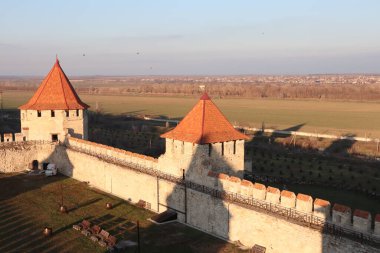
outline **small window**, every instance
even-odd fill
[[[58,135],[56,134],[52,134],[52,141],[54,142],[58,141]]]
[[[212,148],[212,144],[210,142],[209,147],[209,154],[207,155],[211,156]]]
[[[26,136],[23,136],[23,141],[26,141]]]
[[[233,154],[236,154],[236,141],[234,141],[233,146]]]
[[[41,117],[41,111],[39,109],[37,112],[37,117]]]
[[[185,146],[184,142],[182,142],[181,149],[181,153],[184,154],[184,150]]]
[[[55,111],[53,110],[51,110],[51,117],[55,117]]]
[[[221,155],[224,156],[224,144],[222,141],[221,145],[222,143],[221,148]]]
[[[65,110],[65,113],[66,117],[69,117],[69,110]]]
[[[77,118],[79,115],[79,110],[77,108],[76,113]]]

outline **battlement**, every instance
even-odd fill
[[[266,187],[262,184],[254,183],[221,173],[210,171],[207,174],[212,184],[209,184],[215,189],[224,191],[229,194],[238,194],[242,196],[257,199],[280,208],[287,208],[289,211],[294,210],[309,217],[310,220],[317,219],[327,223],[350,229],[367,234],[371,234],[380,238],[380,214],[377,214],[374,223],[374,229],[371,228],[372,220],[371,214],[367,211],[357,209],[352,213],[351,208],[340,204],[335,203],[332,209],[330,201],[316,198],[314,202],[312,197],[308,195],[300,193],[296,195],[295,193],[287,190],[280,191],[279,189],[271,186]]]
[[[2,133],[4,134],[0,134],[0,142],[16,142],[27,141],[27,140],[26,136],[22,133]]]
[[[97,143],[85,140],[72,137],[69,136],[65,142],[66,145],[75,149],[84,150],[89,153],[96,154],[103,156],[108,156],[113,157],[117,159],[132,163],[145,167],[152,168],[156,168],[157,161],[158,160],[152,157],[139,154],[128,151]]]

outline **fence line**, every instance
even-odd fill
[[[234,124],[234,128],[241,129],[246,131],[261,132],[276,134],[290,135],[295,136],[313,137],[317,138],[334,139],[347,140],[365,142],[380,142],[380,139],[378,138],[356,137],[352,136],[343,136],[315,133],[296,131],[290,131],[282,130],[270,129],[266,129],[250,127],[235,125]],[[144,116],[143,119],[146,120],[160,122],[178,123],[181,121],[176,120],[164,119],[160,119],[148,117]]]
[[[319,230],[325,233],[337,236],[344,236],[359,242],[368,244],[376,247],[380,247],[380,238],[377,238],[371,234],[359,232],[353,229],[336,225],[329,221],[316,216],[311,213],[306,213],[290,208],[284,207],[280,205],[257,199],[239,194],[226,191],[222,191],[199,184],[161,171],[150,167],[143,166],[139,164],[123,160],[123,159],[103,154],[99,154],[93,151],[84,148],[74,147],[66,144],[67,148],[96,157],[105,161],[108,162],[126,167],[131,170],[147,174],[188,188],[237,205],[285,219],[293,223]]]

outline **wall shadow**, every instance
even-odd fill
[[[350,156],[350,152],[349,151],[353,146],[355,144],[356,140],[352,139],[335,139],[326,149],[325,147],[324,153],[327,155],[338,155],[343,157],[347,157]],[[351,134],[345,136],[343,137],[352,138],[356,136],[357,135]]]
[[[222,191],[228,191],[228,185],[223,185],[227,182],[222,182],[219,177],[213,177],[209,174],[217,175],[220,173],[228,174],[230,178],[241,177],[242,174],[228,168],[232,165],[219,153],[212,151],[212,156],[209,156],[208,145],[197,146],[193,152],[193,156],[187,164],[183,166],[183,184],[176,185],[165,200],[167,204],[163,203],[159,203],[160,205],[177,212],[178,219],[187,224],[224,239],[225,240],[231,240],[230,235],[229,224],[232,216],[229,210],[229,204],[221,199],[202,192],[206,188],[212,189],[213,188]],[[212,252],[223,252],[223,248],[227,245],[227,241],[224,245],[220,245],[218,248],[214,248]],[[182,203],[177,201],[182,199]]]
[[[50,247],[52,251],[45,252],[57,252],[66,250],[70,248],[65,241],[59,240],[55,237],[45,238],[42,233],[44,226],[48,225],[44,219],[45,216],[43,212],[50,214],[58,211],[61,201],[61,193],[57,187],[52,187],[52,185],[61,185],[67,177],[61,174],[54,176],[47,177],[42,174],[38,175],[37,173],[30,174],[26,173],[18,173],[16,174],[0,174],[0,184],[4,190],[0,192],[0,252],[39,252]],[[38,161],[41,169],[43,163],[54,162],[57,153],[61,152],[59,145],[55,145],[50,155]],[[52,199],[54,201],[40,202],[38,207],[34,202],[33,197],[36,191],[41,191],[43,195],[42,198]],[[41,214],[37,214],[38,210],[43,210]],[[16,144],[22,145],[21,142]],[[29,165],[25,164],[25,168]]]

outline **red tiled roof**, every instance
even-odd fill
[[[162,138],[166,138],[200,144],[204,144],[248,139],[248,137],[235,129],[231,124],[212,101],[206,93],[204,93],[198,102],[193,108],[178,125],[177,127],[161,136]]]
[[[300,193],[297,195],[297,200],[308,201],[312,200],[312,197],[311,196]]]
[[[37,90],[31,99],[25,104],[19,107],[19,109],[26,110],[59,110],[82,109],[87,109],[89,106],[81,101],[71,84],[69,80],[63,71],[57,59],[53,67],[45,78],[42,82]]]
[[[295,197],[295,193],[294,192],[286,191],[288,190],[283,190],[281,193],[281,197],[285,197],[290,198]]]
[[[367,211],[362,210],[358,209],[357,208],[354,212],[353,216],[356,216],[361,218],[368,219],[370,215],[371,214]]]
[[[330,205],[330,202],[322,199],[316,198],[314,202],[315,205],[325,207]]]
[[[337,204],[334,204],[333,210],[344,213],[347,212],[349,212],[351,210],[350,207],[348,207],[344,205],[339,204],[335,203]]]
[[[267,192],[272,193],[280,193],[280,190],[277,188],[272,187],[268,186],[267,191]]]

